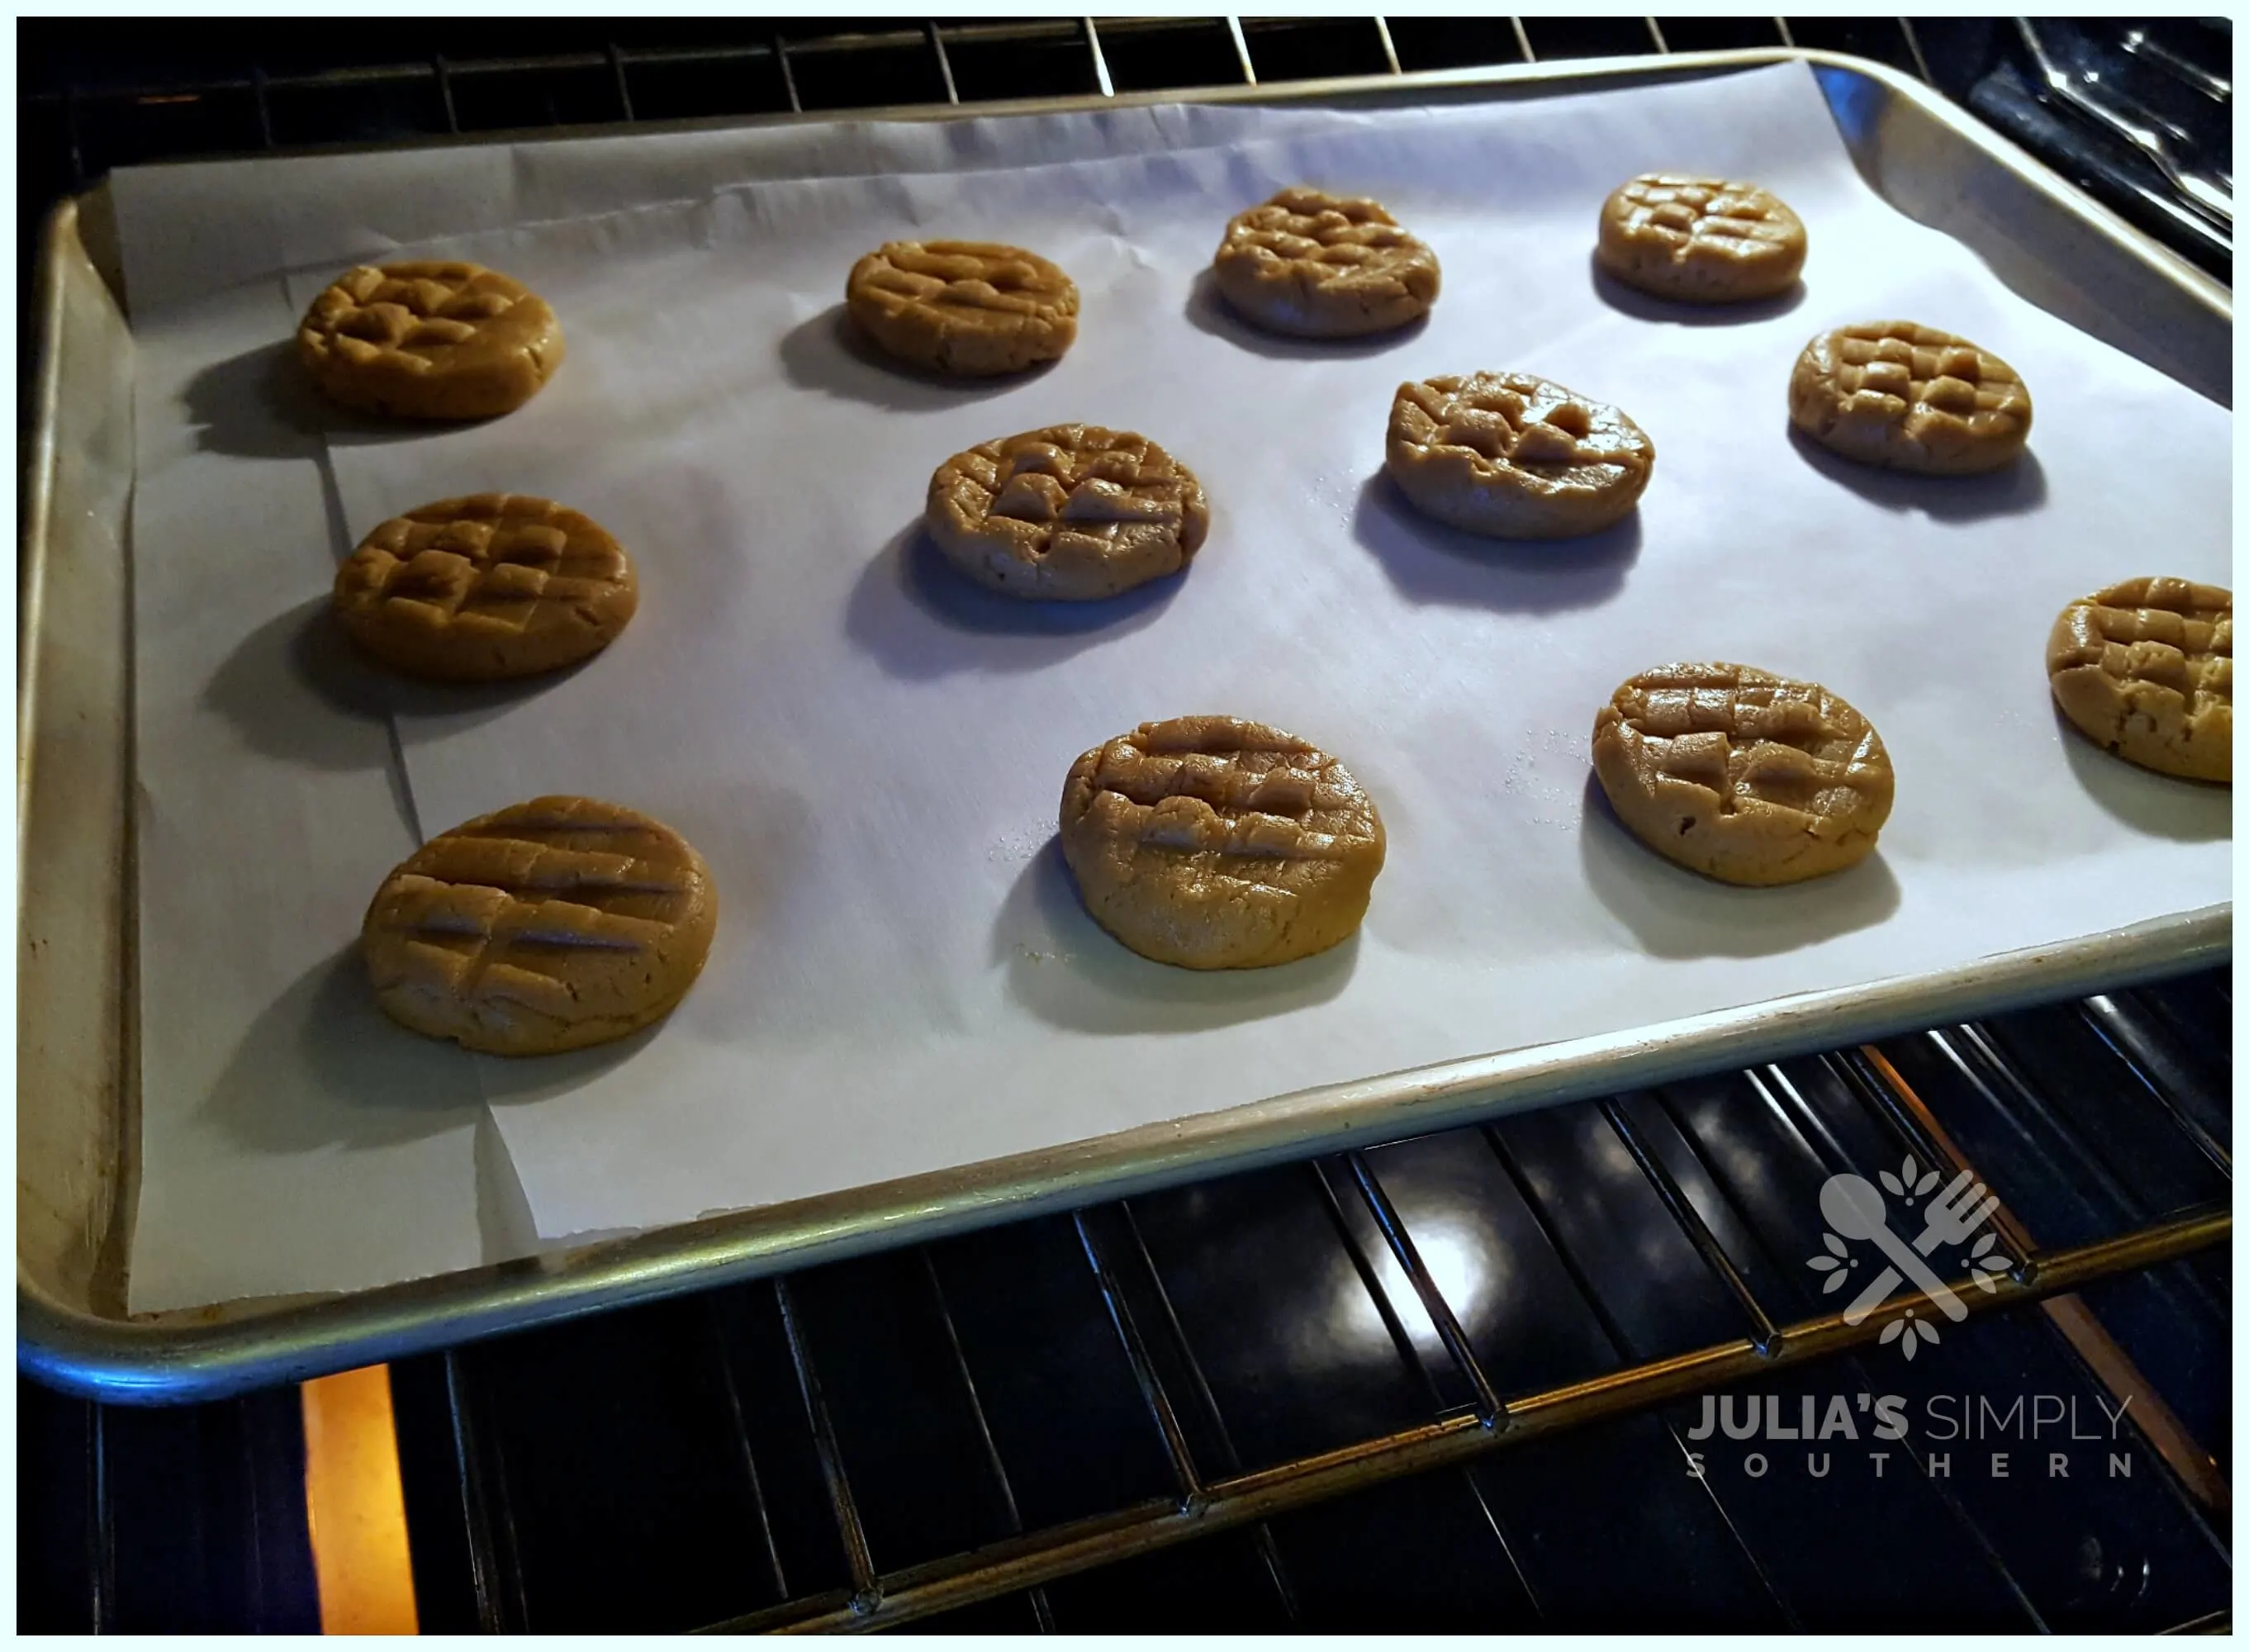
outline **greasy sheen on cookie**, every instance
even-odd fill
[[[533,398],[561,364],[566,350],[560,324],[547,303],[515,279],[471,262],[410,262],[352,268],[317,296],[304,316],[297,335],[297,356],[328,398],[351,410],[408,418],[464,421],[506,414]]]
[[[1358,928],[1385,858],[1386,834],[1373,802],[1342,763],[1304,741],[1262,724],[1221,716],[1189,716],[1148,723],[1083,754],[1069,769],[1059,810],[1062,849],[1088,912],[1124,946],[1156,961],[1202,970],[1280,965],[1334,946]]]
[[[1090,600],[1110,596],[1184,568],[1206,538],[1210,516],[1203,489],[1193,472],[1145,436],[1090,425],[1066,423],[987,442],[952,457],[932,475],[924,523],[932,543],[962,574],[992,589],[1018,597]]]
[[[1076,337],[1079,292],[1068,275],[1046,258],[1016,247],[988,243],[903,241],[886,244],[857,261],[846,279],[846,310],[856,327],[888,354],[923,369],[951,376],[990,376],[1016,372],[1062,357]]]
[[[1425,514],[1468,532],[1499,538],[1554,538],[1588,533],[1613,524],[1635,506],[1651,476],[1655,448],[1646,434],[1620,410],[1530,374],[1482,372],[1404,383],[1395,396],[1388,429],[1386,467],[1402,492]]]
[[[1793,369],[1789,388],[1790,420],[1812,439],[1848,458],[1910,472],[1964,474],[1991,471],[2012,462],[2023,451],[2032,423],[2032,398],[2019,376],[2006,362],[1955,335],[1907,320],[1857,323],[1822,334],[1808,342]]]
[[[2168,774],[2230,784],[2232,721],[2231,592],[2227,589],[2165,576],[2128,579],[2068,605],[2060,612],[2049,638],[2046,663],[2053,694],[2068,720],[2094,743],[2132,763]]]
[[[1592,745],[1592,764],[1604,792],[1620,821],[1649,848],[1683,866],[1729,884],[1781,885],[1844,870],[1870,854],[1894,802],[1894,774],[1879,734],[1854,708],[1823,687],[1735,664],[1682,664],[1660,667],[1627,679],[1596,716]]]
[[[1596,257],[1599,266],[1620,281],[1654,296],[1691,303],[1722,304],[1769,297],[1785,291],[1797,281],[1807,252],[1805,228],[1792,209],[1754,183],[1665,174],[1643,174],[1621,185],[1608,196],[1600,213]]]
[[[339,568],[333,591],[334,609],[343,629],[362,650],[384,664],[414,676],[450,680],[490,680],[541,673],[574,664],[607,646],[633,616],[637,604],[636,576],[629,554],[604,528],[581,513],[533,496],[487,493],[427,504],[376,527]]]
[[[1350,337],[1393,330],[1424,315],[1438,296],[1441,272],[1434,251],[1403,229],[1379,203],[1366,198],[1334,196],[1309,188],[1292,188],[1231,219],[1212,265],[1219,290],[1234,310],[1261,328],[1285,334],[1318,338]]]
[[[703,858],[673,829],[634,810],[584,798],[554,795],[473,820],[433,838],[390,874],[375,894],[362,926],[362,953],[380,1007],[404,1027],[483,1052],[516,1057],[551,1053],[618,1039],[662,1017],[679,1002],[702,969],[716,928],[717,895]]]

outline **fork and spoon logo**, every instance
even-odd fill
[[[1879,1172],[1880,1187],[1856,1174],[1832,1175],[1821,1187],[1820,1209],[1831,1232],[1822,1235],[1826,1254],[1811,1257],[1808,1265],[1827,1276],[1822,1290],[1832,1294],[1854,1276],[1859,1264],[1847,1241],[1871,1241],[1888,1264],[1874,1273],[1843,1311],[1846,1324],[1858,1325],[1909,1279],[1930,1304],[1956,1324],[1967,1317],[1968,1309],[1925,1259],[1938,1250],[1974,1242],[1967,1257],[1970,1277],[1978,1288],[1990,1292],[2012,1263],[1993,1253],[1997,1235],[1978,1234],[1999,1201],[1964,1169],[1938,1193],[1939,1173],[1924,1170],[1909,1155],[1897,1173]],[[1933,1323],[1909,1309],[1906,1316],[1884,1327],[1880,1342],[1902,1341],[1904,1356],[1911,1359],[1919,1343],[1941,1340]],[[1891,1228],[1883,1188],[1910,1211],[1923,1201],[1921,1232],[1909,1241]]]

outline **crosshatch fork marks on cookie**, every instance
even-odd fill
[[[2231,592],[2168,576],[2126,580],[2068,605],[2059,616],[2048,644],[2048,669],[2055,697],[2072,722],[2097,743],[2145,767],[2186,777],[2230,782],[2232,733]]]
[[[1648,759],[1661,774],[1711,788],[1723,815],[1737,813],[1744,802],[1778,805],[1815,814],[1842,813],[1891,789],[1879,739],[1862,717],[1818,686],[1709,668],[1643,674],[1619,695],[1619,712],[1643,737]]]
[[[1091,774],[1090,811],[1115,814],[1144,843],[1182,850],[1207,850],[1234,856],[1298,859],[1333,859],[1371,835],[1373,806],[1338,761],[1303,741],[1261,726],[1223,719],[1186,719],[1145,727],[1103,747]]]
[[[540,498],[490,493],[424,505],[375,528],[339,569],[335,588],[337,610],[347,630],[374,656],[400,669],[429,677],[471,678],[521,676],[567,665],[606,647],[637,609],[637,578],[629,556],[608,532],[582,513]]]
[[[1059,817],[1063,852],[1090,915],[1127,946],[1156,961],[1202,969],[1262,967],[1312,955],[1343,940],[1358,927],[1386,855],[1386,838],[1372,801],[1338,761],[1276,729],[1228,717],[1196,716],[1147,724],[1080,755],[1066,780]]]
[[[569,1048],[622,1035],[664,1013],[698,973],[712,928],[713,897],[702,860],[678,835],[644,817],[588,800],[546,799],[482,819],[434,839],[386,880],[368,916],[366,940],[370,971],[385,1008],[407,1025],[478,1048],[516,1054]]]

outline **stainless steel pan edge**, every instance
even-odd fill
[[[1723,1070],[2220,963],[2232,957],[2230,903],[2067,944],[1991,957],[1959,970],[1784,999],[1621,1034],[1501,1053],[1300,1092],[1166,1125],[817,1198],[728,1214],[522,1260],[329,1298],[244,1302],[133,1319],[120,1316],[122,1233],[129,1220],[134,1102],[129,888],[129,659],[114,659],[117,638],[57,653],[48,631],[66,589],[96,632],[122,588],[126,497],[99,463],[70,463],[65,371],[107,373],[89,451],[113,462],[120,393],[129,468],[129,339],[113,299],[106,321],[87,298],[100,286],[65,203],[45,248],[40,415],[25,492],[26,575],[19,706],[19,1366],[56,1387],[115,1402],[202,1400],[1009,1219],[1615,1090]],[[1550,93],[1801,60],[1818,69],[1862,171],[1902,208],[1999,258],[2018,250],[2001,229],[2025,198],[2075,237],[2091,271],[2033,260],[2000,270],[2025,295],[2230,403],[2230,355],[2219,371],[2196,337],[2232,320],[2229,293],[1920,85],[1881,65],[1823,52],[1774,50],[1572,63],[1032,104],[865,112],[866,118],[940,118],[1183,100],[1395,100]],[[27,1182],[21,1158],[34,1119],[60,1117],[86,1125],[77,1156],[107,1181],[65,1190],[35,1266]],[[72,706],[93,726],[78,761],[58,763],[52,720]],[[60,1018],[37,1055],[28,1032],[34,1008]],[[2118,323],[2121,282],[2154,326]],[[1987,163],[1976,179],[1947,181],[1965,152]]]
[[[452,1342],[833,1260],[877,1249],[1298,1157],[1435,1131],[1481,1118],[1785,1057],[2094,988],[2119,987],[2221,962],[2231,956],[2231,906],[2226,905],[2046,948],[1998,955],[1957,971],[1801,995],[1614,1035],[1544,1045],[1317,1089],[1081,1143],[814,1198],[720,1215],[616,1240],[303,1305],[226,1324],[96,1319],[19,1286],[19,1361],[53,1385],[114,1401],[201,1399],[402,1356]]]

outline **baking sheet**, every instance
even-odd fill
[[[2228,577],[2231,423],[2223,410],[2012,297],[1962,249],[1897,216],[1857,179],[1809,72],[1790,65],[1718,79],[1476,109],[1360,114],[1230,111],[1215,144],[1138,156],[1105,132],[1066,164],[737,186],[652,206],[541,222],[495,185],[486,231],[413,248],[506,267],[554,300],[571,340],[564,372],[523,412],[475,430],[397,434],[296,421],[325,435],[334,499],[259,574],[310,605],[353,537],[413,503],[491,486],[554,494],[604,520],[641,560],[643,611],[604,657],[557,681],[468,698],[409,694],[354,726],[398,740],[407,795],[390,814],[432,830],[544,790],[615,796],[678,825],[712,861],[725,908],[706,976],[662,1027],[606,1050],[524,1063],[433,1053],[332,992],[260,1093],[371,1114],[395,1091],[338,1095],[326,1036],[426,1070],[440,1095],[471,1071],[527,1204],[498,1245],[656,1224],[1082,1139],[1322,1083],[1956,963],[2230,898],[2229,796],[2128,770],[2059,729],[2043,686],[2042,641],[2062,601],[2132,572]],[[1193,976],[1124,954],[1079,912],[1049,839],[1062,774],[1076,752],[1145,718],[1201,709],[1275,721],[1343,755],[1379,798],[1392,847],[1364,933],[1327,957],[1243,976]],[[1729,891],[1673,869],[1627,839],[1585,784],[1591,716],[1622,676],[1671,657],[1734,657],[1828,682],[1875,720],[1899,769],[1899,802],[1874,861],[1793,891]],[[1089,612],[1030,609],[963,590],[911,533],[929,470],[973,441],[1072,417],[1145,430],[1195,466],[1214,499],[1212,539],[1186,578]],[[1627,408],[1660,452],[1638,519],[1592,540],[1537,547],[1482,545],[1416,520],[1379,478],[1384,417],[1400,378],[1480,368],[1532,369]],[[1797,446],[1785,428],[1786,370],[1812,331],[1891,313],[1950,326],[2012,361],[2038,398],[2032,458],[2001,478],[1940,484],[1860,473]],[[864,361],[836,327],[842,272],[884,237],[983,233],[1041,248],[1072,272],[1086,298],[1079,344],[1055,369],[1005,387],[936,388]],[[1299,179],[1380,195],[1445,260],[1446,293],[1427,326],[1370,346],[1265,341],[1232,324],[1196,279],[1230,212]],[[1603,289],[1588,268],[1593,210],[1617,178],[1656,166],[1756,175],[1792,200],[1812,231],[1803,292],[1749,314],[1689,315]],[[149,1046],[144,1189],[171,1183],[170,1231],[226,1236],[183,1302],[235,1293],[247,1255],[286,1233],[310,1275],[334,1262],[319,1211],[197,1208],[216,1164],[246,1185],[299,1165],[199,1127],[231,1077],[161,1069]],[[269,919],[337,950],[394,854],[365,833],[328,840],[318,876],[340,908]],[[370,182],[358,240],[278,280],[227,267],[287,320],[387,217]],[[190,1288],[178,1268],[152,1285],[144,1191],[134,1305]],[[337,1156],[358,1200],[381,1207],[380,1151]],[[221,302],[175,276],[166,332]],[[126,218],[127,251],[162,222],[154,195]],[[317,728],[276,769],[321,767]],[[247,988],[197,1026],[255,1008]],[[646,197],[637,168],[613,201]]]
[[[472,1068],[457,1053],[397,1036],[358,993],[349,950],[371,884],[421,840],[394,727],[395,688],[347,653],[325,648],[318,621],[335,561],[352,544],[326,450],[327,416],[292,373],[285,347],[300,312],[283,272],[301,261],[325,272],[462,225],[562,218],[623,200],[686,197],[751,174],[841,174],[963,169],[1228,141],[1254,129],[1248,111],[1174,107],[999,121],[854,123],[449,149],[437,164],[428,150],[123,169],[113,177],[135,343],[134,620],[142,1091],[141,1178],[128,1291],[134,1312],[258,1296],[355,1290],[526,1254],[540,1243]]]

